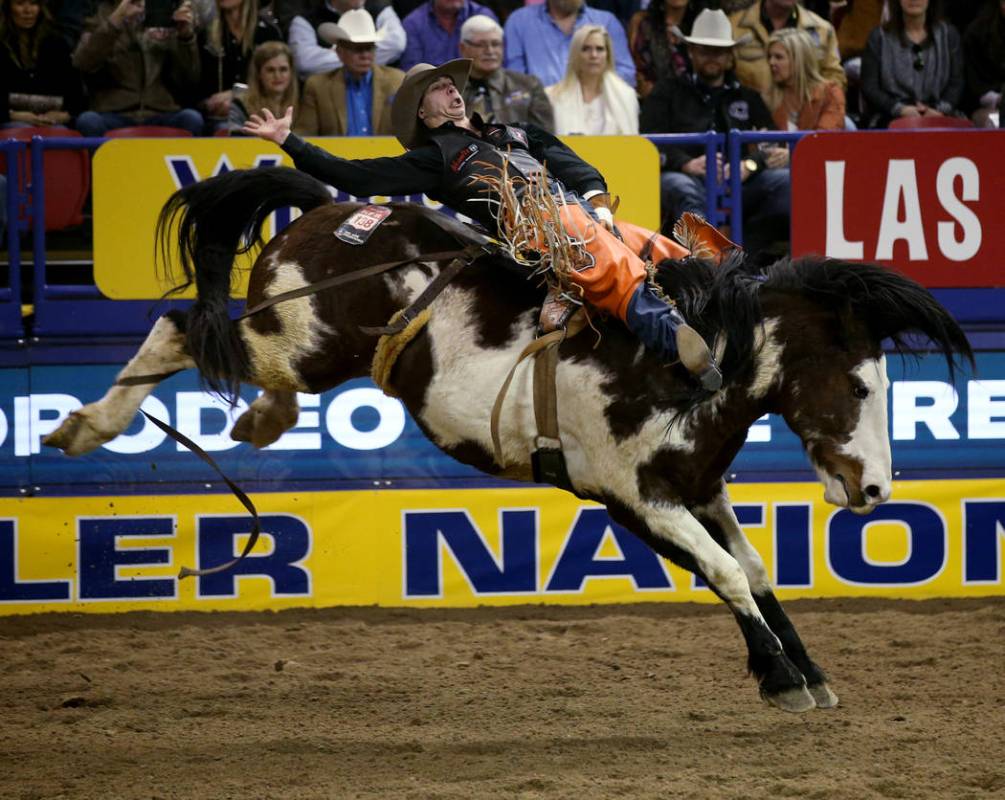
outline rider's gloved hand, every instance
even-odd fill
[[[588,198],[589,202],[602,225],[610,232],[614,232],[614,222],[613,213],[611,209],[611,198],[609,193],[597,193]]]

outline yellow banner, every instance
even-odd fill
[[[610,522],[604,509],[555,490],[530,487],[494,490],[400,490],[262,494],[255,497],[266,533],[251,557],[230,573],[177,580],[180,566],[211,568],[238,553],[246,541],[248,521],[233,498],[225,495],[0,499],[0,615],[49,611],[112,612],[135,610],[253,610],[350,605],[465,607],[533,603],[572,604],[694,601],[717,602],[712,593],[688,573],[657,558],[638,540]],[[866,596],[908,598],[1004,595],[1002,540],[1005,529],[1005,494],[999,480],[897,482],[893,500],[865,518],[825,505],[817,484],[737,484],[732,487],[733,502],[748,537],[763,557],[781,598]]]
[[[196,139],[114,139],[99,147],[93,160],[95,280],[102,293],[112,299],[152,299],[160,297],[171,285],[158,279],[153,266],[154,234],[158,214],[169,196],[179,188],[231,169],[264,166],[293,166],[291,159],[279,148],[257,139],[237,137]],[[563,140],[604,174],[612,193],[622,198],[618,217],[655,230],[659,225],[659,160],[657,148],[643,137],[567,137]],[[346,158],[368,158],[399,155],[404,151],[395,139],[389,137],[363,138],[321,138],[309,140],[336,155]],[[245,296],[247,273],[242,273],[234,296]],[[267,238],[274,234],[275,220],[266,231]],[[439,204],[424,198],[426,205],[438,208]],[[374,198],[374,202],[386,202],[388,198]]]

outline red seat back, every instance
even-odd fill
[[[152,126],[137,125],[110,130],[104,135],[109,138],[176,138],[181,137],[192,138],[192,133],[184,129],[165,126]]]
[[[46,150],[43,157],[45,206],[45,230],[59,230],[83,223],[82,213],[90,187],[90,158],[87,150]],[[80,138],[81,134],[65,127],[38,127],[12,128],[0,131],[0,138],[21,140],[29,142],[35,136],[50,138]],[[25,155],[21,168],[21,178],[30,186],[32,181],[30,151]],[[5,169],[4,159],[0,155],[0,171]],[[27,186],[23,185],[19,188],[24,191]]]
[[[900,117],[891,121],[888,127],[890,129],[923,129],[974,128],[974,123],[968,119],[952,116],[926,116],[922,117]]]

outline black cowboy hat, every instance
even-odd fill
[[[424,63],[416,64],[407,72],[403,81],[395,96],[392,106],[392,128],[395,136],[406,149],[412,149],[424,141],[426,127],[417,116],[424,92],[434,80],[444,76],[451,78],[459,93],[463,92],[468,79],[472,63],[471,59],[455,59],[437,67]]]

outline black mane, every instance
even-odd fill
[[[945,358],[952,376],[962,361],[974,365],[972,349],[960,326],[923,286],[894,270],[876,265],[813,257],[797,259],[784,258],[761,270],[751,264],[742,253],[728,256],[721,265],[695,259],[663,262],[657,274],[662,288],[676,300],[684,316],[708,339],[720,330],[725,334],[728,346],[722,365],[725,380],[731,380],[754,357],[752,331],[763,319],[759,294],[763,292],[795,293],[836,312],[845,310],[866,325],[877,344],[889,338],[900,353],[910,350],[905,338],[912,333],[926,338]]]

